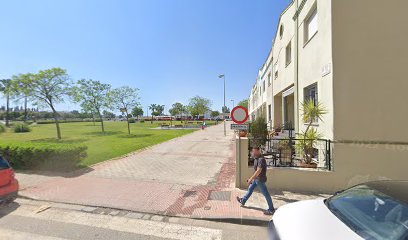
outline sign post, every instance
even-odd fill
[[[240,131],[243,130],[248,130],[248,124],[245,124],[247,121],[249,117],[247,108],[240,106],[236,106],[231,112],[231,117],[232,119],[235,124],[231,124],[231,129]],[[241,168],[241,138],[240,134],[238,134],[239,138],[238,139],[238,160],[237,158],[238,164],[237,162],[238,170],[238,174],[239,184],[240,186],[242,176],[241,173],[242,169]]]

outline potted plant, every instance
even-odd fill
[[[247,137],[248,133],[246,130],[240,130],[239,133],[239,137]]]
[[[273,127],[276,136],[277,136],[280,134],[278,133],[282,131],[282,125],[279,124],[275,126],[274,125],[274,129]]]
[[[312,161],[315,156],[315,150],[317,146],[317,140],[321,138],[322,136],[317,129],[312,126],[314,122],[318,120],[322,120],[323,115],[327,113],[327,111],[321,103],[316,102],[312,99],[308,99],[302,103],[302,107],[303,115],[302,113],[303,122],[307,124],[305,131],[299,134],[299,139],[296,144],[296,148],[301,155],[303,162],[300,164],[304,167],[309,167],[316,168],[317,164]]]

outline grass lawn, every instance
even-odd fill
[[[82,166],[88,166],[100,162],[124,155],[131,152],[150,146],[193,132],[194,130],[164,130],[150,129],[160,126],[160,122],[154,122],[152,125],[150,122],[140,123],[134,123],[130,124],[131,128],[131,135],[127,135],[127,126],[126,122],[105,122],[105,135],[101,131],[100,123],[94,124],[90,122],[84,123],[61,123],[62,139],[60,142],[69,143],[76,143],[85,145],[89,148],[87,151],[88,155],[82,162]],[[55,124],[39,124],[31,126],[33,131],[26,133],[15,133],[9,128],[7,132],[0,135],[0,143],[23,142],[27,141],[48,142],[59,142],[56,138],[56,131]]]

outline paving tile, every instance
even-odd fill
[[[164,219],[164,217],[162,216],[157,215],[153,215],[150,219],[156,221],[163,221]]]
[[[136,213],[132,212],[125,215],[125,216],[130,218],[137,219],[141,219],[144,215],[140,213]]]
[[[94,207],[92,207],[86,206],[88,207],[84,207],[80,210],[82,211],[87,212],[92,212],[96,210],[98,208]]]

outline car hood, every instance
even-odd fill
[[[326,206],[323,199],[317,199],[315,200],[309,200],[288,204],[281,207],[276,211],[273,217],[273,221],[281,240],[328,240],[326,239],[335,240],[359,240],[363,239],[353,231],[334,215]]]

